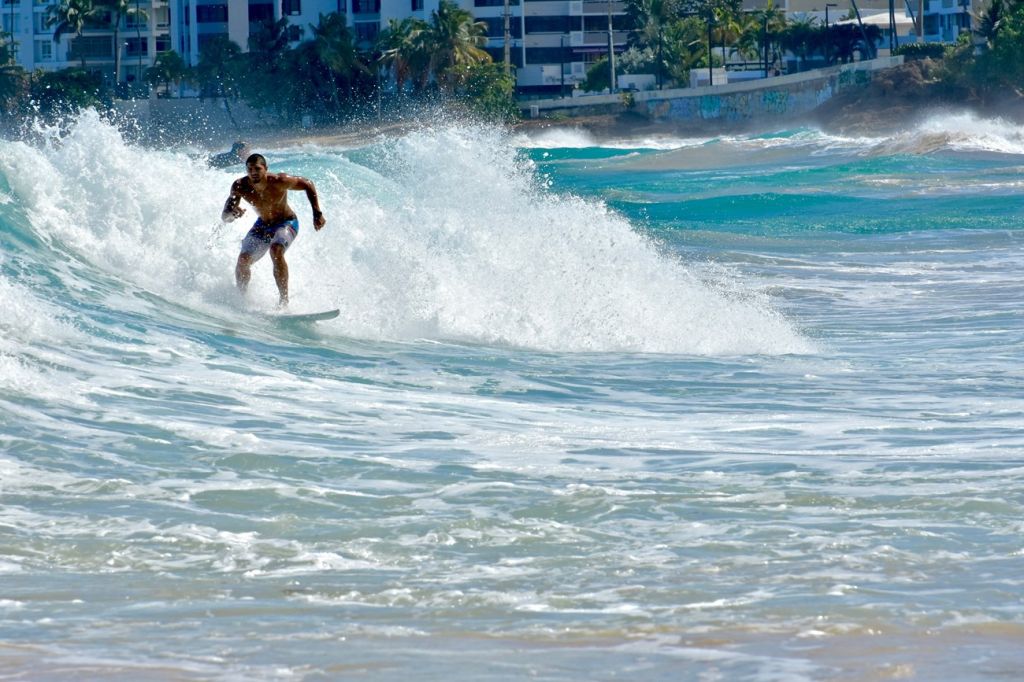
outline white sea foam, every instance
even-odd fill
[[[617,139],[598,140],[589,132],[581,128],[556,127],[535,132],[517,134],[512,140],[515,145],[522,148],[551,149],[576,149],[595,148],[618,149],[674,149],[699,145],[707,142],[706,138],[681,137],[670,135],[650,135]]]
[[[312,231],[305,200],[293,199],[305,227],[290,257],[294,306],[342,308],[342,318],[324,327],[355,337],[398,340],[428,338],[549,350],[669,352],[702,354],[811,353],[814,347],[768,305],[735,282],[703,283],[685,265],[662,256],[655,245],[602,203],[551,193],[501,132],[482,128],[452,126],[414,133],[376,149],[371,169],[334,154],[271,157],[271,168],[298,168],[317,181],[329,225],[322,234]],[[232,176],[198,167],[187,156],[132,147],[94,114],[84,114],[62,143],[40,150],[21,145],[0,157],[0,164],[42,237],[55,239],[106,273],[162,296],[206,309],[232,299],[232,265],[247,219],[224,227],[217,222]],[[259,263],[251,290],[257,306],[272,305],[274,290],[267,264]]]

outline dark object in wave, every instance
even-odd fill
[[[207,165],[212,168],[225,168],[244,163],[245,159],[248,154],[249,149],[247,143],[240,141],[235,141],[230,150],[222,153],[210,156],[207,161]]]

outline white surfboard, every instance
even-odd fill
[[[332,309],[332,310],[310,313],[271,313],[267,316],[276,321],[283,322],[315,322],[337,318],[340,314],[340,309]]]

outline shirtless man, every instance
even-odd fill
[[[243,215],[247,209],[238,206],[242,198],[255,208],[259,216],[255,223],[243,240],[235,271],[236,283],[239,290],[245,292],[251,277],[251,264],[263,257],[269,250],[273,266],[273,272],[280,296],[279,306],[284,307],[288,302],[288,269],[284,254],[296,236],[299,228],[298,218],[287,202],[287,191],[305,191],[313,212],[313,225],[318,232],[326,222],[320,207],[315,186],[310,180],[300,177],[268,172],[266,159],[261,154],[251,154],[246,161],[247,174],[233,183],[221,216],[222,221],[230,222]]]

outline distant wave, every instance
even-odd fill
[[[635,169],[701,168],[774,162],[788,157],[801,158],[808,154],[828,156],[862,156],[925,155],[945,152],[966,153],[1024,154],[1024,126],[999,118],[983,118],[973,113],[935,113],[908,130],[884,134],[852,136],[834,134],[815,129],[804,128],[757,135],[740,134],[700,138],[645,134],[637,137],[626,136],[613,141],[596,138],[581,128],[554,128],[535,133],[520,134],[515,142],[524,148],[571,149],[598,147],[613,149],[647,149],[662,150],[664,154],[648,156],[636,161]]]

